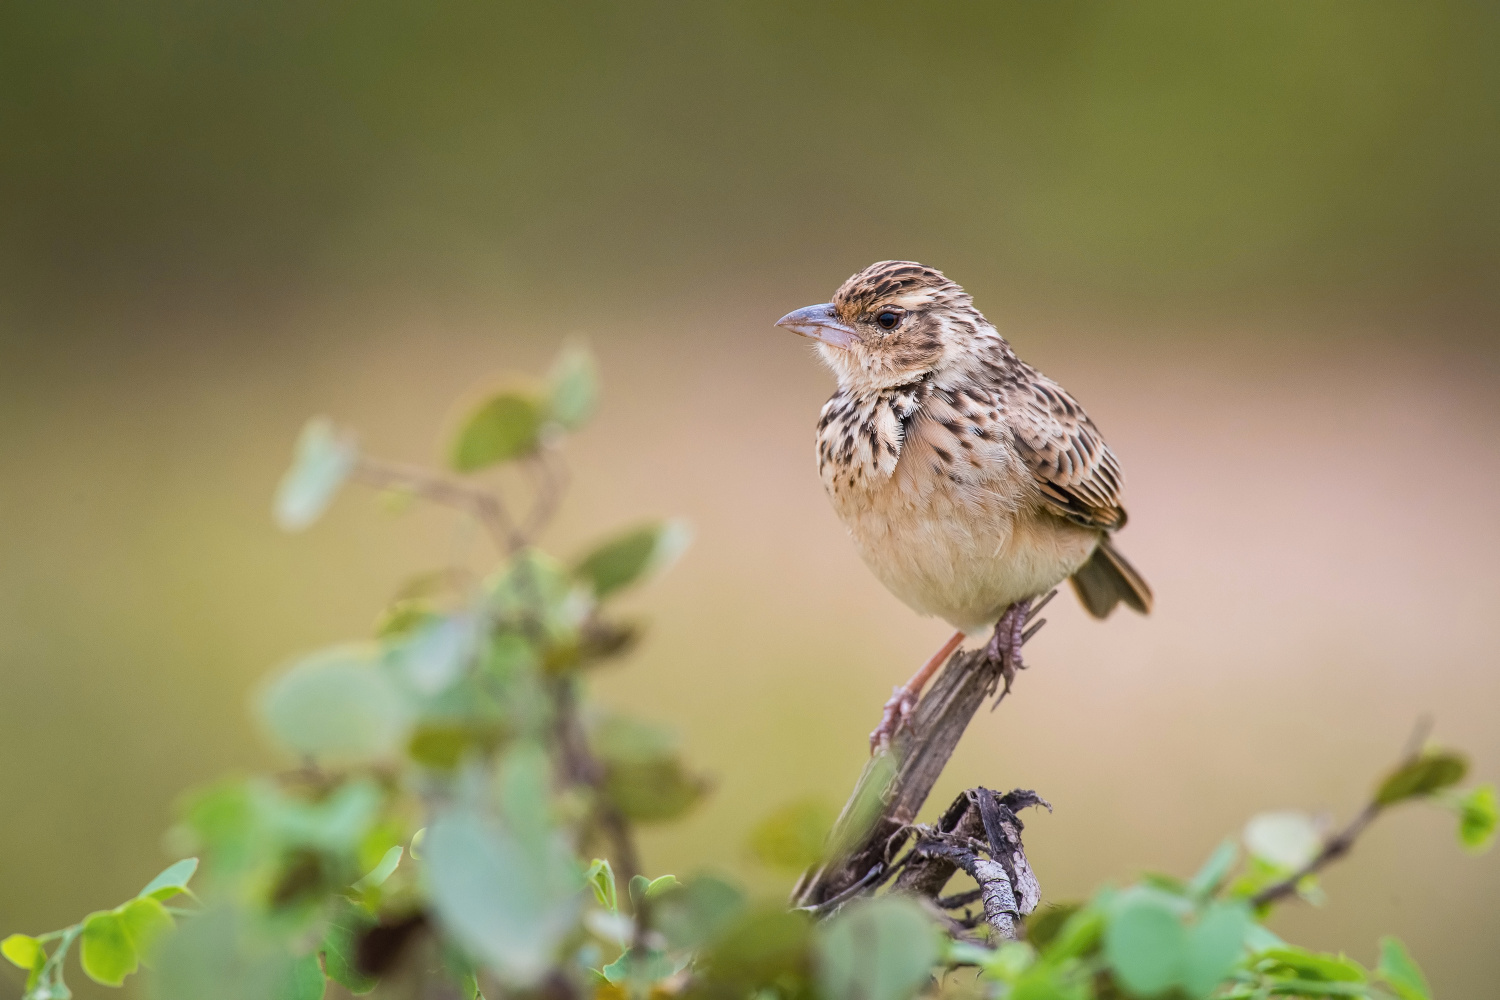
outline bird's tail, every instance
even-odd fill
[[[1151,589],[1140,575],[1114,547],[1107,536],[1102,538],[1092,556],[1071,578],[1072,586],[1080,601],[1093,617],[1106,618],[1121,600],[1142,615],[1150,612],[1153,602]]]

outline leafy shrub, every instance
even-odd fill
[[[224,781],[186,796],[174,837],[186,854],[122,905],[50,934],[8,936],[0,952],[26,973],[25,1000],[68,998],[64,965],[75,951],[86,976],[111,987],[150,964],[149,994],[159,1000],[317,1000],[332,981],[351,993],[491,996],[762,998],[766,1000],[902,1000],[943,989],[1022,1000],[1134,997],[1428,997],[1423,975],[1398,941],[1385,939],[1374,971],[1343,956],[1321,955],[1281,942],[1260,922],[1279,900],[1317,895],[1316,877],[1384,808],[1422,797],[1456,810],[1464,844],[1480,850],[1497,824],[1494,789],[1454,792],[1467,767],[1459,755],[1420,748],[1380,784],[1365,812],[1335,835],[1299,813],[1266,814],[1249,823],[1241,845],[1227,840],[1190,880],[1155,874],[1124,888],[1102,888],[1084,904],[1043,906],[1025,923],[1026,941],[988,939],[983,922],[898,893],[872,894],[813,912],[752,900],[725,880],[641,872],[631,835],[634,824],[673,821],[708,790],[661,725],[604,711],[587,698],[590,671],[635,645],[637,630],[611,616],[610,599],[666,567],[684,550],[688,532],[674,521],[637,525],[571,558],[554,558],[535,545],[562,492],[561,443],[595,408],[595,366],[585,351],[568,349],[544,384],[508,388],[478,405],[458,429],[448,452],[454,475],[387,464],[363,452],[352,435],[319,418],[306,425],[274,502],[275,520],[290,532],[312,526],[348,482],[459,509],[485,527],[501,556],[487,578],[449,569],[412,579],[382,616],[372,637],[304,655],[268,681],[257,702],[266,733],[300,764],[287,772]],[[831,813],[804,802],[773,812],[748,839],[769,864],[802,868],[827,855]],[[520,467],[535,485],[531,506],[522,516],[471,477],[502,464]]]

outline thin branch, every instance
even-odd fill
[[[806,912],[816,915],[830,911],[857,895],[872,884],[886,871],[883,864],[877,863],[857,882],[837,895],[825,901],[815,905],[797,908],[802,912]]]
[[[1250,898],[1251,905],[1259,908],[1296,894],[1301,880],[1316,874],[1329,864],[1347,855],[1363,831],[1391,804],[1372,799],[1357,816],[1340,832],[1326,840],[1316,855],[1296,871],[1284,879],[1262,889]],[[1431,717],[1425,714],[1419,717],[1407,741],[1399,768],[1408,766],[1419,759],[1433,726]]]
[[[511,555],[528,545],[528,536],[519,530],[499,497],[485,490],[432,473],[428,470],[361,456],[351,477],[377,489],[402,489],[427,501],[461,510],[471,515],[485,528],[500,551]]]
[[[533,538],[551,521],[566,491],[569,477],[566,465],[552,460],[550,451],[545,446],[527,460],[527,467],[531,472],[536,485],[536,494],[533,506],[526,518],[520,533],[525,538]]]
[[[1351,850],[1357,838],[1386,807],[1372,800],[1348,826],[1327,841],[1313,858],[1288,877],[1263,889],[1250,898],[1251,905],[1255,907],[1264,906],[1296,894],[1302,880],[1317,873],[1332,862],[1341,858]]]
[[[943,909],[956,909],[967,906],[981,899],[981,890],[976,889],[943,897],[936,898],[936,904]]]

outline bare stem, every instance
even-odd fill
[[[513,554],[526,546],[528,538],[517,526],[499,497],[483,489],[450,479],[424,469],[361,456],[352,477],[375,488],[403,490],[430,502],[464,511],[474,517],[487,531],[498,548],[508,554]]]
[[[1316,874],[1328,865],[1349,853],[1358,837],[1385,808],[1373,800],[1341,831],[1327,840],[1317,854],[1299,869],[1286,878],[1263,889],[1250,898],[1251,906],[1261,907],[1296,894],[1301,880]]]
[[[1302,880],[1321,871],[1324,867],[1348,854],[1361,834],[1389,805],[1372,799],[1344,829],[1325,841],[1318,853],[1299,869],[1284,879],[1264,888],[1249,899],[1254,907],[1265,906],[1296,894]],[[1416,762],[1432,729],[1431,716],[1423,715],[1417,721],[1406,745],[1401,767]]]

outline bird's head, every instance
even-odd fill
[[[873,391],[906,384],[972,357],[979,337],[999,338],[974,306],[968,293],[937,270],[911,261],[884,261],[873,264],[843,282],[830,302],[798,309],[781,318],[776,325],[817,341],[819,353],[845,390]]]

